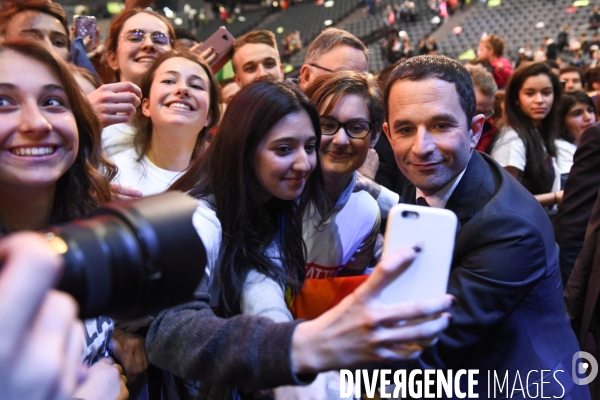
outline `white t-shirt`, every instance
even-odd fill
[[[508,129],[498,133],[498,138],[492,150],[490,155],[503,167],[511,166],[523,171],[525,170],[526,162],[526,149],[524,144],[514,129]]]
[[[562,174],[568,174],[573,164],[573,157],[575,152],[577,148],[574,144],[568,142],[562,139],[556,139],[555,142],[557,149],[557,164],[561,175]]]
[[[213,277],[216,266],[219,259],[222,242],[222,227],[214,209],[210,203],[203,199],[198,199],[192,222],[197,232],[205,247],[207,258],[207,263],[205,271],[208,277]]]
[[[119,184],[133,187],[139,190],[146,196],[161,193],[167,190],[184,172],[164,170],[158,167],[149,160],[145,155],[140,162],[136,161],[138,157],[138,153],[134,148],[130,148],[113,156],[112,160],[119,170],[118,174],[113,182]]]
[[[326,278],[336,276],[342,268],[363,269],[369,266],[372,257],[381,219],[378,205],[371,195],[365,191],[353,192],[356,179],[356,173],[353,178],[340,196],[333,208],[325,218],[324,222],[319,226],[320,218],[312,207],[306,212],[303,224],[303,238],[307,248],[306,271],[306,278]]]
[[[524,172],[526,163],[526,151],[525,144],[518,135],[511,127],[499,133],[500,134],[491,152],[490,156],[496,160],[502,167],[510,166],[518,169]],[[551,191],[556,191],[560,190],[560,176],[561,174],[555,159],[553,157],[552,161],[555,172],[555,177]]]
[[[118,123],[120,124],[115,124],[105,127],[102,131],[102,142],[105,153],[109,156],[112,156],[128,149],[133,148],[133,141],[135,134],[135,129],[131,126],[124,123]]]
[[[269,318],[277,322],[284,322],[291,321],[292,317],[285,302],[285,290],[278,283],[255,270],[251,270],[248,274],[240,298],[240,308],[243,314],[258,315]],[[222,233],[222,227],[212,206],[208,201],[201,198],[193,216],[193,224],[203,243],[206,251],[207,257],[206,273],[209,278],[209,292],[211,296],[211,306],[216,307],[218,303],[220,288],[216,281],[215,273],[221,259]],[[280,252],[278,247],[273,241],[265,250],[265,254],[280,266]]]

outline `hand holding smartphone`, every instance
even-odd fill
[[[384,247],[384,254],[393,253],[403,248],[419,248],[419,255],[406,270],[383,290],[380,296],[380,302],[387,304],[396,304],[400,302],[422,300],[440,296],[446,294],[452,260],[457,226],[457,216],[450,210],[404,204],[398,204],[389,211]]]
[[[235,39],[227,29],[223,26],[222,26],[216,31],[198,47],[192,50],[198,55],[212,47],[217,56],[210,63],[211,68],[214,73],[218,72],[231,58],[232,55],[233,43]]]
[[[78,15],[74,15],[75,37],[81,37],[85,38],[87,37],[91,37],[91,43],[94,47],[96,45],[98,40],[96,27],[97,23],[95,16]]]

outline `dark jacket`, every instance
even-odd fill
[[[583,245],[587,225],[600,188],[600,124],[596,124],[586,130],[580,139],[580,143],[574,155],[574,162],[565,185],[563,199],[554,223],[556,240],[560,248],[560,264],[563,283],[565,286],[578,255]]]
[[[518,372],[521,378],[534,370],[538,371],[536,379],[529,378],[530,393],[535,393],[535,383],[539,384],[542,370],[546,370],[544,374],[544,396],[562,396],[566,399],[589,399],[588,387],[575,385],[571,373],[571,358],[579,349],[565,311],[558,261],[558,248],[555,243],[551,224],[544,210],[523,186],[487,155],[474,152],[465,173],[445,207],[455,212],[459,221],[448,291],[458,299],[457,303],[451,310],[453,317],[450,327],[440,335],[438,343],[424,352],[420,359],[410,363],[408,367],[446,369],[479,369],[477,392],[480,398],[488,398],[488,370],[492,379],[495,373],[503,379],[507,372],[511,388]],[[407,181],[402,194],[406,202],[415,203],[415,187]],[[466,379],[461,383],[466,390]]]

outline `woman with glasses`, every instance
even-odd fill
[[[86,216],[100,205],[112,199],[109,183],[115,173],[115,168],[102,154],[100,147],[100,124],[90,104],[84,97],[66,64],[46,48],[34,42],[10,42],[0,45],[0,187],[0,237],[13,232],[44,229],[51,225],[64,223]],[[122,368],[109,357],[108,349],[114,326],[113,320],[104,317],[85,320],[85,332],[74,331],[69,342],[83,342],[82,362],[89,366],[88,380],[73,397],[77,398],[128,399],[125,376],[121,378]],[[37,369],[50,365],[41,357]],[[126,352],[116,351],[115,358],[122,356]],[[47,346],[54,343],[48,334]],[[31,360],[35,359],[37,353],[31,352]],[[38,349],[39,356],[43,355],[42,349]]]
[[[130,82],[139,87],[143,77],[157,58],[162,54],[172,49],[172,42],[175,35],[173,27],[165,17],[151,11],[136,9],[131,9],[120,14],[114,18],[111,24],[108,37],[105,43],[107,63],[114,75],[111,79],[120,82]],[[105,128],[102,134],[103,144],[107,154],[113,155],[132,147],[135,130],[129,121],[132,112],[129,108],[121,113],[128,122],[124,122],[111,125]],[[131,97],[134,93],[125,91],[120,95],[124,98]],[[104,78],[106,84],[107,77]]]
[[[380,215],[377,203],[366,191],[355,191],[358,168],[364,163],[369,149],[375,145],[380,134],[383,121],[382,95],[378,84],[364,75],[354,71],[345,70],[319,76],[307,88],[305,92],[317,109],[322,133],[319,151],[326,198],[326,210],[320,210],[314,203],[305,211],[302,226],[302,237],[306,246],[305,281],[362,274],[371,263],[375,250],[380,224]],[[282,288],[273,285],[272,281],[250,273],[244,285],[244,303],[254,305],[245,312],[257,315],[266,315],[279,322],[287,321],[285,315],[273,315],[273,310],[285,309],[284,292]],[[339,386],[339,374],[335,373],[320,374],[316,381],[307,388],[283,387],[275,389],[275,398],[328,398],[337,397],[335,392]],[[322,309],[324,305],[309,296],[303,298],[311,304],[311,310]],[[273,294],[267,297],[265,293],[280,292],[279,296]]]
[[[327,215],[322,219],[311,211],[305,217],[303,228],[303,237],[307,247],[306,278],[324,278],[340,275],[353,275],[362,274],[371,261],[373,255],[380,224],[380,214],[376,201],[367,193],[363,191],[354,192],[358,169],[365,161],[369,149],[374,147],[379,137],[383,121],[382,95],[379,87],[375,81],[358,72],[345,70],[319,76],[306,88],[306,93],[319,112],[322,137],[319,151],[321,159],[325,188],[329,206]]]

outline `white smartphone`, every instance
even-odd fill
[[[421,300],[435,297],[446,294],[452,260],[457,226],[457,217],[451,210],[405,204],[398,204],[389,211],[384,246],[384,254],[390,254],[404,248],[420,248],[419,254],[413,263],[382,291],[380,299],[382,303],[391,304],[407,301]]]

